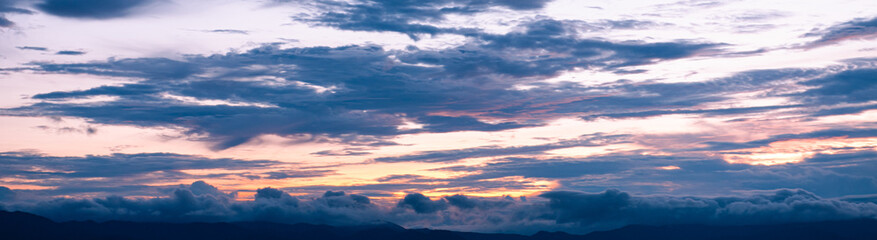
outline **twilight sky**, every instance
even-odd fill
[[[262,220],[338,224],[390,221],[406,226],[489,232],[530,232],[538,230],[590,231],[638,223],[761,223],[877,217],[877,1],[755,1],[401,0],[377,1],[289,0],[0,0],[0,209],[32,211],[57,219],[180,221]]]

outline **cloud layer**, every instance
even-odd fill
[[[283,49],[270,45],[244,52],[209,56],[192,56],[182,61],[157,58],[124,59],[80,64],[34,63],[36,71],[70,74],[74,73],[136,78],[142,81],[120,86],[105,86],[79,91],[45,93],[33,96],[46,102],[5,111],[12,115],[69,116],[84,117],[103,124],[132,124],[138,126],[173,126],[187,128],[191,134],[208,134],[216,149],[233,147],[265,133],[285,136],[305,134],[341,138],[346,135],[371,136],[390,136],[415,132],[495,131],[539,125],[554,118],[549,114],[521,119],[517,117],[551,110],[551,101],[566,101],[592,89],[575,88],[558,92],[564,86],[549,86],[529,91],[513,90],[516,85],[525,84],[575,68],[614,68],[647,64],[662,60],[682,58],[715,45],[690,43],[615,43],[601,40],[577,39],[564,29],[561,22],[547,20],[525,24],[526,31],[499,35],[483,35],[486,41],[443,50],[385,50],[378,46],[319,47]],[[84,105],[64,103],[63,100],[82,99],[97,96],[119,97],[116,101]],[[407,120],[423,125],[422,129],[404,130],[398,129]],[[544,105],[540,108],[529,108],[530,104]]]
[[[253,201],[236,201],[233,194],[227,194],[201,181],[176,189],[166,197],[146,199],[132,199],[115,196],[91,199],[59,199],[37,202],[2,200],[6,209],[34,212],[59,221],[74,220],[115,220],[181,222],[204,221],[267,221],[289,223],[303,222],[320,224],[351,225],[371,224],[389,221],[410,227],[428,227],[474,231],[532,233],[538,228],[548,227],[582,234],[594,230],[615,228],[630,224],[689,224],[736,225],[819,221],[877,217],[877,205],[867,202],[863,203],[821,198],[804,190],[779,190],[774,192],[743,197],[724,197],[712,198],[656,196],[638,196],[612,189],[597,193],[555,191],[542,193],[539,199],[524,201],[509,199],[488,199],[454,195],[433,200],[418,193],[408,194],[393,207],[374,203],[366,196],[328,191],[318,197],[304,198],[291,196],[281,190],[270,188],[259,189]]]

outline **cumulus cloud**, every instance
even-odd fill
[[[549,199],[548,205],[556,214],[556,218],[559,223],[572,222],[585,226],[593,226],[607,224],[615,224],[619,225],[636,224],[662,225],[669,224],[703,224],[734,225],[801,222],[858,218],[872,218],[877,216],[877,205],[870,203],[856,203],[837,200],[824,199],[803,190],[779,190],[773,193],[739,198],[735,197],[702,198],[692,197],[638,197],[616,190],[608,190],[601,193],[562,192],[548,192],[539,196]]]
[[[134,199],[116,196],[103,198],[85,199],[61,198],[42,202],[20,201],[5,205],[10,209],[33,212],[57,220],[114,220],[175,222],[268,221],[288,223],[304,222],[320,224],[357,225],[390,221],[409,227],[424,227],[473,231],[532,233],[545,227],[579,233],[619,227],[630,224],[690,224],[735,225],[835,220],[877,217],[877,203],[825,199],[804,190],[781,190],[744,197],[693,197],[639,196],[613,189],[597,193],[554,191],[542,193],[539,199],[525,202],[507,198],[492,199],[454,195],[433,200],[418,193],[408,194],[394,206],[384,206],[371,202],[367,196],[329,191],[316,198],[296,198],[278,189],[264,188],[257,190],[255,201],[235,201],[232,194],[223,193],[202,181],[175,190],[165,197],[146,199]]]
[[[340,194],[326,196],[305,201],[295,198],[280,190],[272,188],[264,188],[257,190],[255,201],[236,201],[233,194],[224,193],[200,180],[190,185],[173,190],[168,196],[148,199],[137,199],[113,196],[103,198],[85,199],[60,198],[36,203],[23,201],[7,205],[11,208],[36,213],[59,221],[88,219],[95,220],[161,221],[170,222],[180,222],[203,221],[211,222],[224,221],[272,221],[292,223],[301,222],[332,224],[368,223],[374,207],[365,196]]]
[[[475,198],[471,198],[460,194],[449,196],[444,197],[448,204],[452,206],[456,207],[462,210],[469,209],[479,209],[486,210],[494,208],[504,208],[515,203],[511,197],[507,196],[500,200],[495,200]]]
[[[410,208],[419,213],[433,213],[447,208],[447,203],[443,200],[432,200],[425,196],[419,193],[411,193],[413,194],[408,194],[401,200],[398,202],[397,206],[406,208]]]

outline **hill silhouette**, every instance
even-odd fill
[[[822,239],[840,240],[877,239],[877,220],[871,219],[767,225],[732,226],[684,225],[650,226],[634,225],[608,231],[594,232],[584,235],[577,235],[560,232],[539,232],[533,235],[474,233],[424,229],[407,229],[391,223],[383,223],[359,226],[336,226],[305,224],[288,224],[264,222],[190,223],[127,222],[119,221],[98,222],[90,221],[55,222],[49,219],[29,213],[0,211],[0,238],[5,239],[160,239],[174,240],[179,239],[260,239],[339,240],[511,240],[583,240],[672,239],[676,240],[695,239],[742,239],[757,240],[794,239],[799,240]]]

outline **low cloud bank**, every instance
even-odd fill
[[[598,193],[563,191],[550,191],[528,201],[506,198],[482,198],[459,195],[431,198],[419,193],[410,193],[394,204],[380,204],[362,195],[328,191],[321,196],[295,197],[279,189],[269,188],[258,189],[254,201],[236,201],[234,193],[226,193],[200,180],[188,186],[183,186],[164,197],[141,199],[116,196],[87,199],[60,198],[52,200],[35,202],[15,197],[15,191],[1,186],[0,209],[25,211],[45,216],[57,221],[82,220],[106,221],[111,220],[178,222],[268,221],[287,223],[305,223],[340,225],[362,225],[392,222],[411,228],[423,227],[467,231],[524,233],[531,234],[540,230],[563,231],[578,233],[615,228],[631,224],[649,224],[654,225],[677,224],[742,225],[836,220],[877,217],[877,203],[827,199],[803,190],[782,190],[742,197],[712,197],[638,196],[613,189]]]

